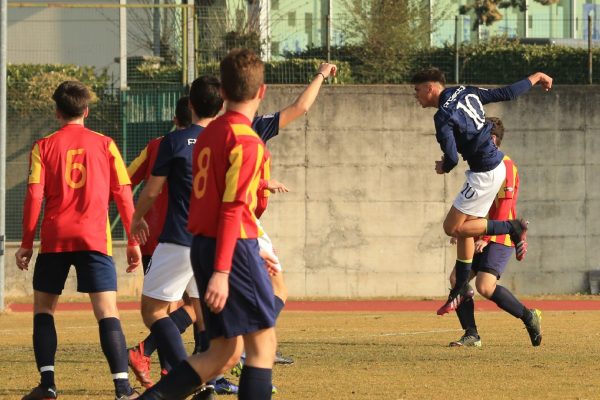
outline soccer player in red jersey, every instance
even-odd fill
[[[111,138],[84,128],[84,120],[88,115],[89,90],[81,82],[67,81],[59,85],[52,96],[56,106],[56,115],[62,126],[58,131],[37,141],[32,148],[27,192],[24,206],[22,243],[15,255],[17,266],[23,270],[27,269],[33,253],[33,244],[37,222],[44,199],[44,215],[41,228],[41,246],[36,260],[33,279],[34,295],[34,310],[33,347],[42,382],[22,400],[57,399],[54,377],[54,366],[57,338],[53,316],[71,265],[75,266],[79,292],[89,293],[99,327],[101,347],[108,361],[115,387],[115,399],[122,400],[137,398],[137,394],[131,387],[128,380],[126,341],[120,323],[116,300],[117,276],[112,256],[112,242],[108,217],[109,198],[114,199],[126,230],[130,228],[133,212],[133,203],[130,181],[120,152]],[[135,241],[130,240],[127,247],[128,272],[135,270],[141,262],[140,248]]]
[[[199,137],[194,148],[193,182],[188,228],[194,236],[191,253],[192,263],[203,303],[204,318],[211,343],[207,352],[194,355],[174,368],[170,373],[142,395],[142,399],[184,399],[203,383],[232,367],[237,362],[245,345],[247,354],[246,363],[240,379],[239,398],[257,400],[270,399],[272,370],[276,346],[274,296],[268,273],[260,256],[256,238],[261,234],[254,213],[257,201],[257,191],[268,154],[264,144],[251,127],[251,122],[265,93],[264,76],[264,65],[258,56],[246,49],[238,49],[230,52],[221,62],[221,91],[226,102],[226,113],[211,123]]]
[[[496,303],[498,307],[517,318],[521,319],[525,325],[533,346],[539,346],[542,340],[541,325],[541,312],[536,309],[529,309],[525,306],[506,288],[497,284],[515,250],[515,245],[508,234],[484,236],[477,239],[475,243],[475,254],[470,279],[476,277],[476,289],[484,297]],[[499,221],[511,220],[517,218],[516,207],[520,183],[516,164],[508,156],[504,155],[503,162],[506,168],[506,177],[488,213],[488,219]],[[474,302],[471,296],[466,296],[456,310],[458,318],[465,333],[459,340],[450,343],[450,347],[472,346],[481,347],[481,340],[475,323],[474,310]],[[504,127],[502,121],[495,117],[488,117],[487,121],[492,123],[491,136],[495,145],[500,146],[504,136]],[[454,269],[449,280],[453,286],[457,280]],[[468,287],[465,292],[473,292]]]

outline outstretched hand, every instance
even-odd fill
[[[530,76],[529,79],[532,84],[532,86],[538,84],[542,86],[545,91],[549,91],[552,87],[553,80],[551,77],[544,73],[540,72],[536,72],[536,73]]]
[[[289,189],[282,183],[274,179],[271,179],[267,181],[267,189],[272,193],[280,193],[289,192]]]
[[[334,64],[326,63],[322,63],[319,67],[317,74],[322,73],[325,79],[326,79],[331,76],[336,76],[337,70],[337,66]]]

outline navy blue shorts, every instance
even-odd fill
[[[472,268],[473,272],[486,272],[495,275],[499,279],[505,270],[509,260],[514,253],[514,247],[510,247],[500,244],[491,241],[484,249],[482,253],[475,254],[473,261]]]
[[[208,282],[214,272],[214,261],[216,249],[216,239],[197,236],[193,240],[191,248],[191,260],[202,304],[202,308],[207,335],[211,340],[220,337],[230,338],[251,333],[275,326],[274,294],[271,281],[265,268],[263,259],[260,257],[257,239],[238,239],[235,247],[229,281],[229,295],[223,310],[217,314],[211,312],[206,305],[204,299],[206,293]]]
[[[35,265],[33,280],[33,288],[38,291],[60,295],[61,294],[71,266],[75,266],[77,277],[77,291],[84,293],[93,293],[117,290],[117,276],[115,266],[112,257],[95,251],[79,251],[75,252],[47,253],[38,254]]]

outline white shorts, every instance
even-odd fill
[[[260,250],[267,252],[269,255],[277,261],[276,267],[280,271],[283,269],[273,247],[272,241],[257,219],[257,223],[259,227],[263,234],[257,238]]]
[[[190,248],[185,246],[169,243],[159,243],[153,254],[144,279],[142,294],[151,298],[170,302],[181,300],[185,291],[192,298],[199,298],[199,294],[196,283],[190,259]]]
[[[506,177],[506,168],[504,162],[500,162],[500,164],[493,170],[485,172],[473,172],[469,170],[465,171],[466,181],[461,190],[454,201],[453,206],[464,214],[477,217],[484,217],[488,214],[489,210],[501,187]]]

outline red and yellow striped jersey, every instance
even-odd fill
[[[229,111],[212,122],[199,136],[195,145],[193,155],[193,187],[190,202],[188,229],[192,234],[216,238],[217,245],[214,269],[229,272],[237,238],[257,238],[260,234],[255,213],[257,205],[257,193],[261,177],[270,175],[264,169],[269,167],[267,162],[269,154],[262,141],[251,127],[251,121],[240,113]]]
[[[30,170],[24,210],[22,248],[32,248],[37,222],[43,201],[45,198],[44,215],[41,228],[41,253],[84,251],[97,251],[108,255],[112,254],[112,243],[108,213],[109,200],[112,197],[116,203],[125,228],[129,232],[134,209],[130,181],[127,171],[119,151],[112,139],[76,124],[68,124],[52,134],[37,141],[33,146],[30,157]],[[130,244],[137,244],[131,240]]]
[[[143,255],[152,255],[158,243],[158,239],[162,231],[166,216],[168,207],[168,185],[164,184],[159,196],[155,200],[151,208],[144,217],[149,227],[149,237],[145,244],[140,246]],[[126,169],[134,187],[149,178],[158,154],[158,150],[163,137],[152,139],[137,157],[131,163]]]
[[[505,155],[503,159],[506,169],[506,178],[495,199],[488,213],[488,219],[504,221],[517,218],[516,207],[519,185],[519,179],[517,167],[513,161],[509,157]],[[509,235],[505,235],[484,236],[484,240],[494,242],[508,246],[514,246]]]

